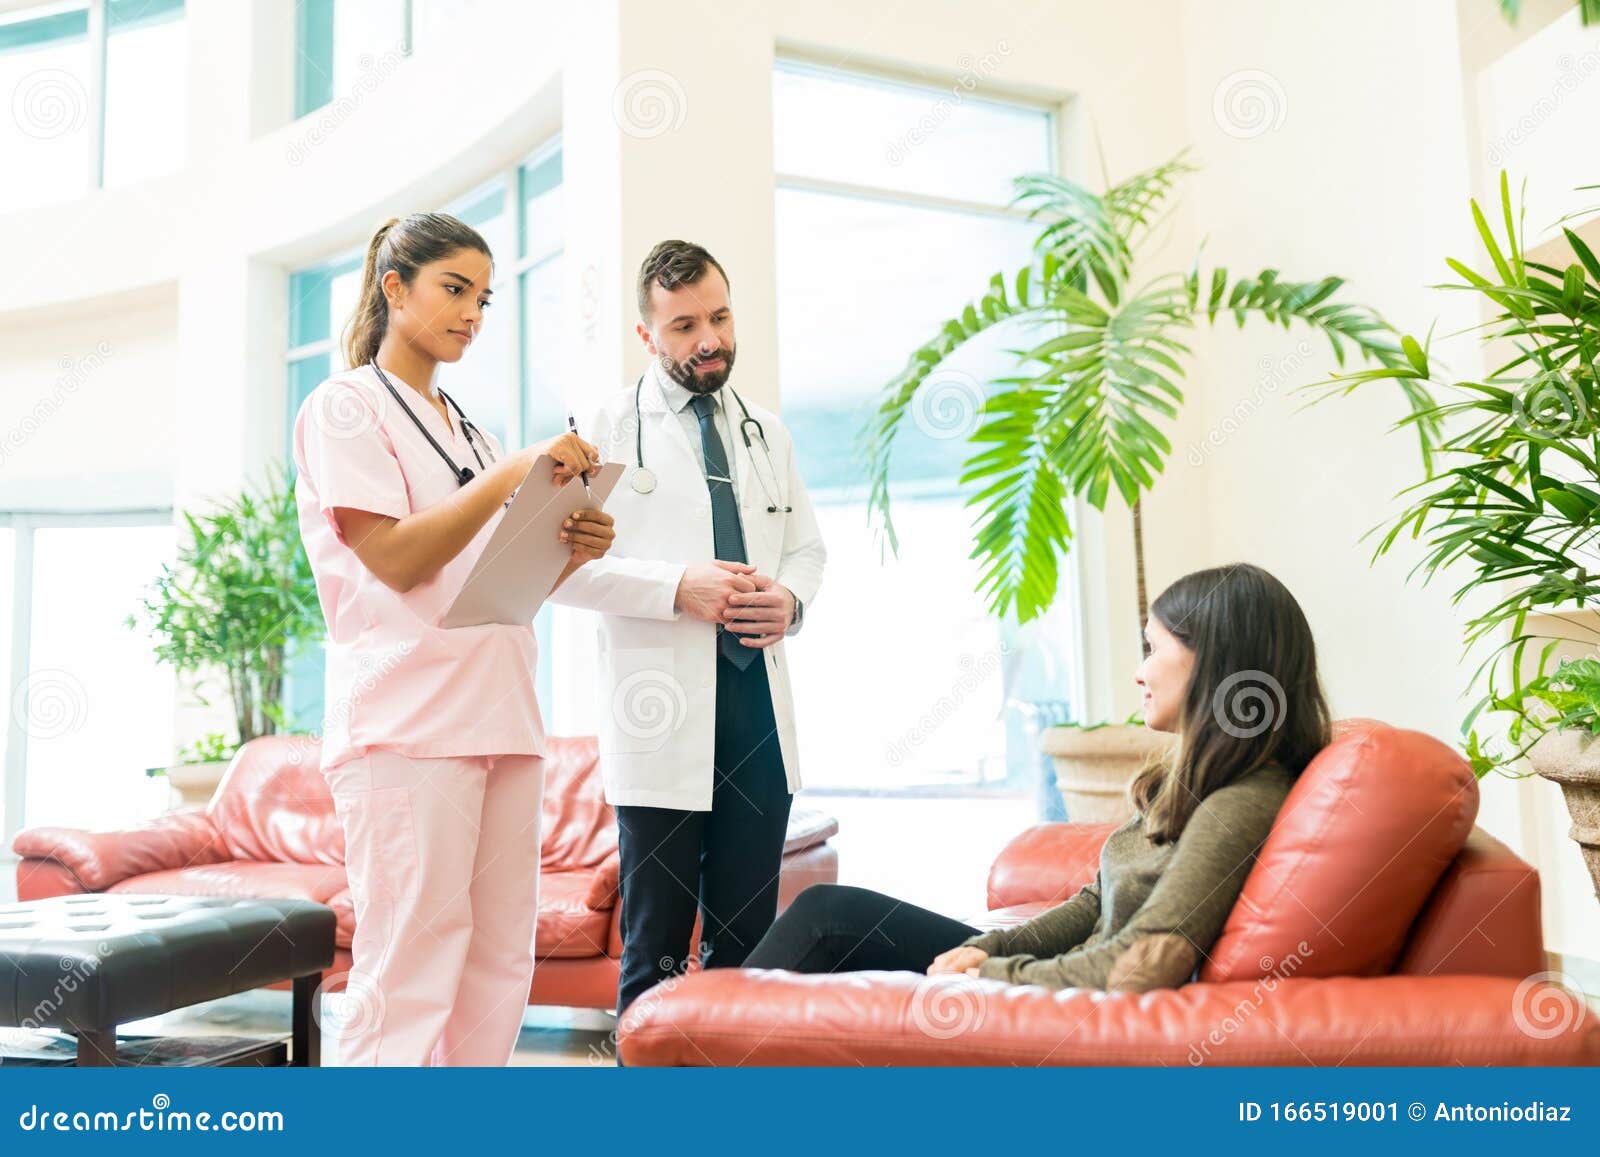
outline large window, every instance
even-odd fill
[[[551,144],[518,166],[441,208],[482,233],[495,258],[494,301],[471,351],[459,362],[439,367],[438,382],[480,427],[493,432],[508,449],[564,430],[564,406],[556,371],[559,312],[559,276],[562,247],[562,164],[559,144]],[[359,249],[289,275],[288,378],[285,444],[287,452],[298,407],[319,383],[344,366],[339,341],[359,295],[362,254]],[[286,688],[291,723],[298,729],[320,731],[322,711],[322,657],[319,651],[291,658]],[[534,622],[542,646],[537,686],[541,704],[551,703],[551,669],[554,608],[546,606]]]
[[[94,828],[120,827],[163,811],[169,800],[165,779],[149,777],[147,769],[167,766],[173,754],[175,680],[171,669],[157,663],[149,637],[125,623],[146,588],[174,556],[176,532],[168,512],[140,514],[0,515],[0,553],[7,620],[0,629],[9,698],[6,742],[5,845],[20,826],[59,825]]]
[[[786,62],[774,74],[779,359],[783,409],[829,550],[828,572],[818,608],[790,653],[809,785],[881,790],[1028,781],[1039,761],[1029,729],[1015,724],[1043,704],[1061,712],[1071,697],[1071,641],[1060,628],[1015,630],[991,617],[975,592],[977,568],[969,558],[971,516],[956,482],[988,383],[1011,368],[1005,351],[1018,337],[1003,330],[946,362],[930,381],[895,447],[892,495],[901,554],[881,558],[865,517],[866,480],[855,442],[887,383],[915,349],[986,287],[991,274],[1027,263],[1035,228],[1008,206],[1012,176],[1053,168],[1053,121],[1047,109],[975,99],[965,86],[921,87]],[[1069,580],[1058,605],[1069,608],[1075,596]],[[838,657],[857,652],[863,661],[840,663]]]
[[[0,212],[67,200],[105,186],[124,184],[179,169],[185,159],[188,39],[183,0],[92,0],[86,3],[39,6],[0,15],[0,97],[12,114],[0,121],[0,173],[27,174],[27,180],[0,180]]]
[[[432,40],[460,18],[460,0],[296,0],[295,117],[301,117],[337,100],[359,98],[363,91],[385,77],[401,60],[410,55],[416,42]]]

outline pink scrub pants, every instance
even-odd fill
[[[505,1066],[514,1050],[531,985],[537,905],[543,777],[543,759],[530,755],[411,758],[378,748],[325,771],[346,839],[346,864],[355,917],[351,970],[338,1024],[326,1024],[342,1064],[353,1066]]]

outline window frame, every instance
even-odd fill
[[[115,526],[172,526],[174,515],[170,505],[122,510],[65,511],[25,510],[0,511],[0,526],[14,530],[10,653],[13,693],[8,720],[3,775],[4,820],[0,836],[0,861],[14,862],[19,858],[11,851],[12,841],[24,826],[27,786],[26,682],[31,659],[34,571],[34,533],[41,529],[86,529]],[[18,709],[17,695],[21,695],[22,709]]]
[[[1017,207],[870,184],[815,177],[774,167],[774,196],[789,191],[835,196],[905,207],[975,215],[991,219],[1027,221],[1027,211]],[[1081,711],[1088,708],[1089,679],[1086,601],[1088,586],[1084,569],[1084,544],[1080,536],[1060,571],[1070,582],[1065,609],[1075,644],[1064,663],[1069,685],[1067,690]],[[948,95],[950,89],[929,78],[882,67],[842,67],[792,52],[779,52],[772,70],[882,86],[936,98]],[[1061,173],[1063,151],[1063,111],[1058,102],[1000,86],[986,85],[985,96],[963,96],[964,101],[1029,109],[1046,117],[1046,164],[1051,173]],[[891,500],[908,500],[959,497],[963,489],[954,477],[945,482],[923,479],[889,483]],[[829,786],[819,794],[868,794],[886,797],[985,794],[982,788],[934,788],[888,789]],[[861,504],[859,494],[847,486],[809,490],[815,505]],[[1074,500],[1069,515],[1076,535],[1087,513],[1082,502]],[[955,73],[939,78],[957,84]],[[779,389],[781,407],[783,384],[780,376]]]
[[[312,115],[338,101],[341,94],[331,91],[327,99],[301,109],[301,97],[307,86],[307,66],[320,69],[318,61],[307,49],[307,34],[311,9],[308,3],[298,0],[295,6],[293,43],[294,51],[294,66],[291,81],[291,119],[296,121]],[[403,58],[409,58],[414,54],[417,14],[415,0],[401,0],[401,35],[400,50]],[[332,63],[332,53],[337,47],[330,34],[328,63]],[[340,0],[325,0],[329,5],[329,17],[333,16],[332,9]]]
[[[110,29],[107,13],[108,0],[69,0],[63,3],[43,3],[0,13],[0,26],[26,23],[37,19],[82,11],[87,13],[87,37],[90,53],[86,145],[90,153],[87,187],[82,195],[87,196],[105,189],[105,159],[107,64]],[[178,19],[188,20],[187,0],[182,0]]]

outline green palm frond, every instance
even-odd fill
[[[973,558],[981,560],[979,592],[986,595],[997,614],[1014,610],[1020,621],[1027,621],[1051,605],[1058,583],[1058,559],[1067,551],[1072,531],[1066,514],[1068,491],[1055,465],[1042,417],[1057,396],[1052,386],[1022,380],[987,401],[984,420],[971,438],[980,449],[969,462],[961,480],[983,484],[968,502],[978,508]]]
[[[1016,179],[1013,206],[1025,209],[1030,219],[1045,224],[1033,245],[1037,253],[1053,255],[1063,272],[1063,280],[1083,291],[1091,281],[1112,305],[1117,304],[1123,282],[1129,277],[1135,246],[1155,221],[1157,211],[1183,176],[1195,170],[1182,156],[1140,173],[1098,195],[1077,183],[1050,173],[1028,174]]]
[[[918,390],[947,358],[990,329],[1007,323],[1030,335],[1030,346],[1015,351],[1019,373],[992,383],[960,480],[976,515],[973,556],[981,565],[980,589],[996,614],[1014,613],[1024,622],[1048,608],[1058,588],[1059,562],[1071,543],[1067,503],[1077,497],[1102,510],[1113,491],[1131,506],[1154,485],[1173,449],[1163,426],[1174,419],[1185,398],[1180,385],[1190,350],[1185,336],[1202,315],[1310,325],[1325,335],[1341,365],[1349,349],[1388,367],[1406,360],[1388,325],[1366,308],[1336,300],[1340,278],[1294,283],[1270,269],[1252,278],[1231,279],[1225,269],[1212,271],[1202,294],[1199,270],[1159,278],[1136,290],[1129,286],[1139,244],[1149,236],[1181,178],[1194,167],[1182,156],[1122,181],[1102,194],[1050,173],[1018,177],[1015,203],[1040,225],[1032,264],[1010,277],[995,274],[988,291],[913,353],[901,373],[885,385],[877,411],[862,434],[869,479],[869,509],[892,550],[899,550],[890,511],[890,455],[895,438]]]
[[[950,354],[1001,323],[1021,319],[1042,319],[1055,287],[1060,284],[1061,270],[1056,257],[1046,253],[1037,264],[1022,267],[1009,280],[1000,272],[992,276],[988,292],[943,325],[937,335],[913,352],[901,372],[884,387],[878,408],[858,437],[858,448],[867,464],[869,514],[875,518],[892,551],[898,551],[898,538],[892,520],[889,487],[893,442],[919,388]]]

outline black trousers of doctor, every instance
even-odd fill
[[[701,917],[700,958],[703,967],[739,967],[775,920],[780,867],[791,804],[777,733],[767,673],[767,654],[760,651],[743,671],[718,650],[713,798],[710,812],[636,806],[616,806],[619,833],[622,957],[617,1010],[620,1016],[647,989],[684,969],[697,912]]]

